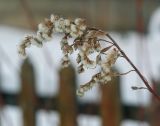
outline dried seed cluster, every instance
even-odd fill
[[[94,85],[99,84],[107,84],[110,80],[111,82],[111,77],[114,76],[114,75],[111,69],[112,67],[115,63],[119,55],[119,53],[117,49],[113,48],[107,55],[107,57],[104,61],[100,61],[99,64],[101,67],[101,71],[93,76],[92,75],[92,79],[89,82],[85,84],[80,86],[81,87],[77,90],[77,94],[80,96],[83,96],[85,92],[92,88]]]
[[[44,42],[45,42],[49,41],[52,37],[53,33],[63,33],[67,34],[67,37],[71,37],[76,38],[82,36],[83,33],[86,29],[86,24],[84,19],[78,18],[77,18],[73,21],[69,19],[60,18],[59,16],[55,15],[51,15],[50,19],[45,19],[45,21],[44,22],[39,24],[38,26],[38,30],[36,35],[34,36],[30,35],[26,36],[19,46],[19,54],[23,57],[27,56],[26,55],[26,51],[25,50],[28,46],[29,48],[31,44],[34,45],[39,46],[37,47],[42,47]]]
[[[67,19],[62,18],[56,15],[51,15],[50,19],[46,19],[44,22],[39,24],[37,34],[33,36],[34,35],[29,35],[24,38],[20,44],[19,47],[18,51],[21,56],[26,57],[26,48],[30,47],[31,45],[35,45],[38,47],[42,47],[45,42],[49,41],[52,37],[53,33],[63,33],[64,35],[60,42],[61,48],[62,51],[64,55],[62,59],[62,65],[63,67],[67,67],[70,63],[69,57],[73,52],[78,51],[77,57],[76,59],[78,66],[77,70],[79,74],[83,72],[87,69],[92,69],[98,67],[96,66],[100,66],[101,70],[101,71],[94,75],[93,75],[91,80],[87,83],[83,85],[81,85],[77,92],[78,95],[83,96],[85,92],[92,88],[95,85],[99,83],[101,84],[105,84],[109,81],[111,80],[111,76],[113,76],[111,69],[111,68],[115,63],[117,59],[119,56],[119,51],[112,42],[107,43],[108,47],[102,48],[101,43],[101,39],[99,39],[100,37],[105,35],[106,33],[100,30],[99,30],[92,28],[87,27],[85,20],[80,18],[76,18],[75,20]],[[68,39],[70,38],[74,38],[73,43],[69,45]],[[96,54],[96,56],[95,60],[88,57],[92,54]]]

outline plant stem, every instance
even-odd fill
[[[114,44],[124,57],[132,67],[133,67],[135,71],[139,76],[146,86],[150,92],[151,93],[156,97],[154,98],[158,98],[156,99],[160,101],[160,97],[152,88],[149,84],[149,83],[137,68],[128,57],[116,42],[109,34],[106,34],[106,35]]]
[[[136,71],[134,70],[130,70],[130,71],[123,73],[118,73],[112,74],[115,76],[127,75],[128,74],[131,72]]]

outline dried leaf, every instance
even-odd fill
[[[78,72],[79,74],[84,72],[83,64],[82,63],[79,67],[78,65]]]
[[[98,63],[102,61],[100,53],[99,55],[97,55],[96,59],[96,63],[98,64],[100,64]]]
[[[113,45],[109,46],[105,48],[104,48],[99,52],[103,53],[109,50]]]
[[[77,63],[79,64],[81,61],[81,57],[78,53],[78,55],[76,59]]]

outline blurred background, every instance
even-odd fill
[[[19,57],[17,51],[17,46],[26,34],[35,34],[38,24],[44,20],[44,18],[49,18],[51,14],[57,14],[69,18],[81,17],[86,19],[89,26],[100,28],[110,33],[113,38],[117,41],[131,59],[147,78],[154,90],[160,94],[160,59],[159,55],[160,43],[160,0],[73,0],[0,0],[0,126],[160,126],[160,103],[146,90],[133,91],[130,86],[144,86],[143,82],[138,77],[134,72],[127,75],[115,78],[107,85],[94,87],[94,88],[86,93],[84,97],[81,98],[76,96],[76,90],[80,84],[83,84],[88,81],[95,71],[85,71],[87,72],[79,76],[76,72],[75,56],[71,57],[72,64],[69,68],[61,69],[60,62],[62,55],[59,44],[60,38],[63,36],[56,35],[51,42],[45,44],[43,48],[32,47],[27,50],[28,58],[24,60]],[[126,72],[132,69],[123,58],[118,60],[114,69],[121,73]]]

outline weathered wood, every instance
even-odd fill
[[[76,92],[75,94],[76,90],[76,85],[75,81],[76,81],[75,75],[75,71],[74,71],[73,67],[68,67],[70,68],[65,68],[60,70],[60,78],[59,95],[59,107],[58,105],[60,116],[60,126],[75,126],[77,125],[76,121],[77,119],[76,96]]]
[[[115,78],[113,78],[111,82],[110,82],[106,85],[104,85],[100,88],[102,89],[101,104],[101,108],[102,124],[104,126],[120,126],[121,116],[122,115],[121,110],[120,96],[119,91],[120,90],[119,85],[119,78],[117,77]]]
[[[21,77],[21,90],[19,98],[19,103],[23,112],[23,120],[24,124],[22,125],[27,126],[35,126],[35,104],[36,106],[35,97],[35,84],[34,73],[33,69],[32,64],[30,64],[28,60],[25,60],[25,61],[22,66]]]
[[[148,110],[148,115],[150,123],[151,126],[159,126],[160,124],[160,102],[155,99],[156,98],[152,96],[151,98],[151,102]],[[158,81],[152,80],[153,87],[155,91],[159,94],[160,94],[160,84],[159,86],[160,82],[160,81]]]
[[[160,103],[158,101],[154,101],[151,103],[149,115],[150,119],[149,117],[150,121],[150,125],[153,126],[159,126],[160,124]]]

